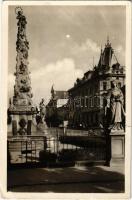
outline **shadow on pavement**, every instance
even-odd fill
[[[73,167],[71,168],[65,168],[51,169],[47,168],[25,169],[21,169],[10,171],[9,169],[8,174],[8,191],[21,192],[41,192],[72,193],[123,193],[124,191],[124,176],[122,172],[119,167],[119,171],[121,172],[117,172],[118,168],[96,167]]]

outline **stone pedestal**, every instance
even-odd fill
[[[21,135],[19,132],[20,132],[20,128],[21,130],[22,128],[19,123],[20,123],[20,120],[24,119],[26,123],[24,128],[23,130],[25,129],[26,130],[25,133],[21,134],[24,135],[31,135],[32,133],[32,129],[31,131],[32,125],[32,116],[37,112],[33,111],[26,111],[18,110],[20,111],[16,110],[9,110],[9,112],[12,118],[12,136]]]
[[[124,163],[125,157],[125,132],[122,130],[117,131],[119,130],[115,131],[113,133],[113,130],[110,134],[111,148],[111,156],[110,165],[119,164],[120,164]]]

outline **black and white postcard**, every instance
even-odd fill
[[[33,199],[41,198],[50,199],[125,199],[130,197],[130,152],[131,148],[130,144],[131,138],[131,3],[127,1],[9,1],[4,1],[2,7],[2,51],[1,82],[1,172],[0,180],[1,192],[4,198],[22,199],[26,198]]]

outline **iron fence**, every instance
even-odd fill
[[[8,160],[10,164],[16,163],[31,163],[35,162],[36,164],[40,162],[45,161],[47,159],[51,161],[50,157],[55,156],[54,162],[59,162],[63,161],[67,162],[72,160],[77,161],[92,160],[97,161],[106,159],[106,141],[105,137],[95,136],[94,137],[88,136],[83,137],[79,136],[61,136],[57,135],[53,137],[41,136],[24,136],[10,137],[9,136],[7,145],[8,149]],[[41,159],[40,158],[40,154],[41,156],[42,154]]]

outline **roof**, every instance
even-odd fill
[[[54,90],[54,98],[57,99],[67,99],[68,97],[68,92],[66,91],[58,91]]]
[[[84,76],[88,76],[88,75],[93,73],[93,70],[90,70],[86,72],[85,71]]]
[[[88,83],[86,82],[92,79],[90,78],[96,78],[100,76],[101,76],[99,72],[102,72],[104,74],[108,74],[108,72],[113,73],[114,76],[124,76],[123,71],[123,69],[118,62],[118,61],[114,53],[114,51],[111,45],[111,42],[110,44],[108,39],[107,42],[107,44],[105,44],[105,47],[103,51],[101,47],[101,52],[98,64],[98,66],[96,66],[92,69],[94,70],[90,70],[84,73],[84,75],[82,79],[79,79],[77,78],[76,82],[75,82],[73,87],[68,90],[69,91],[71,91],[85,84],[86,83]],[[116,70],[117,66],[118,67],[120,71],[120,73],[118,74],[114,72],[114,66]],[[113,70],[112,72],[110,71]]]

